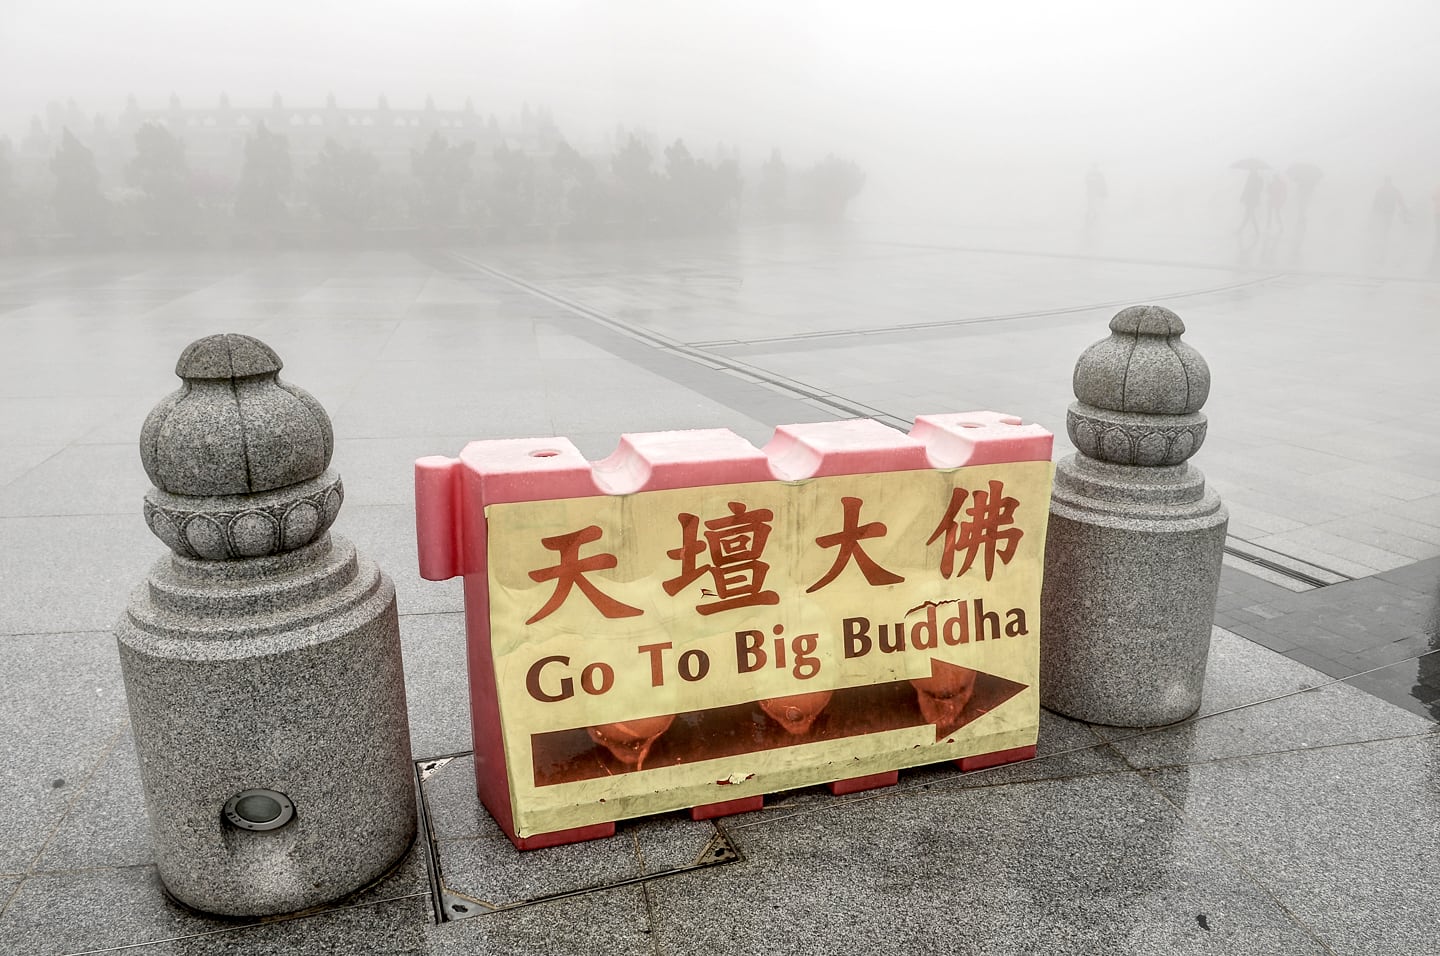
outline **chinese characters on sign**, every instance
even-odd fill
[[[749,510],[744,502],[729,501],[730,516],[705,521],[705,543],[699,540],[700,518],[685,512],[677,516],[683,536],[681,547],[665,551],[668,557],[681,563],[679,574],[663,582],[663,590],[673,597],[704,574],[709,574],[715,589],[701,592],[714,600],[694,606],[701,616],[742,607],[779,604],[779,593],[762,588],[770,566],[761,559],[772,530],[773,512],[767,509]],[[1003,494],[1003,480],[991,480],[987,490],[976,491],[965,521],[956,520],[970,491],[962,487],[954,488],[943,518],[925,543],[932,544],[944,533],[939,569],[943,578],[964,576],[983,547],[985,554],[985,580],[993,579],[995,558],[1008,565],[1024,532],[1013,524],[1018,500]],[[599,540],[604,535],[600,526],[591,525],[571,533],[539,539],[544,548],[560,552],[560,564],[528,572],[534,582],[557,581],[553,594],[525,624],[534,624],[558,609],[576,586],[604,618],[634,617],[644,612],[605,595],[585,575],[589,572],[616,568],[616,555],[602,552],[580,559],[580,546]],[[880,521],[858,524],[863,499],[842,496],[843,528],[814,538],[816,546],[838,549],[833,563],[823,577],[805,589],[812,594],[833,582],[852,561],[871,586],[898,584],[906,579],[879,566],[860,545],[863,540],[887,535],[887,527]],[[955,554],[964,550],[965,558],[957,573],[954,568]],[[708,553],[710,565],[696,564],[697,556]]]
[[[715,781],[736,779],[765,792],[1033,744],[1037,722],[1039,597],[1051,471],[1049,461],[1027,461],[947,470],[924,470],[672,489],[632,494],[511,503],[486,507],[490,637],[509,780],[519,831],[541,832],[713,801]]]

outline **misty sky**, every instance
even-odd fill
[[[617,123],[648,125],[663,138],[683,136],[703,150],[725,140],[758,159],[773,143],[802,159],[834,150],[879,168],[898,150],[940,169],[951,162],[1033,162],[1056,156],[1072,162],[1209,164],[1251,154],[1440,174],[1436,103],[1440,103],[1440,4],[1429,0],[1346,2],[1219,0],[1183,4],[1135,0],[1012,3],[692,2],[365,2],[247,0],[243,3],[51,0],[0,0],[0,129],[16,137],[49,99],[73,97],[86,113],[117,113],[131,91],[147,106],[162,106],[175,91],[186,105],[212,105],[224,90],[236,106],[264,104],[278,90],[289,104],[320,104],[332,90],[343,104],[369,105],[383,92],[393,106],[420,105],[430,93],[441,107],[459,107],[468,94],[481,112],[513,113],[523,101],[551,106],[562,129],[576,137],[595,136]]]

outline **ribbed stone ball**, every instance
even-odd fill
[[[1081,403],[1114,412],[1169,415],[1184,415],[1198,412],[1208,397],[1211,373],[1201,354],[1179,339],[1186,326],[1177,314],[1160,306],[1145,305],[1126,308],[1115,315],[1109,324],[1111,335],[1087,348],[1076,363],[1073,380],[1074,394]]]
[[[333,431],[327,412],[309,393],[277,378],[283,363],[272,349],[255,338],[240,334],[218,334],[198,340],[184,349],[175,368],[184,385],[155,406],[143,425],[140,442],[142,462],[152,483],[160,490],[177,495],[210,497],[266,492],[317,478],[327,469],[333,452]]]

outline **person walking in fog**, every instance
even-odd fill
[[[1246,181],[1241,194],[1240,201],[1246,210],[1238,231],[1242,236],[1247,226],[1251,228],[1258,238],[1260,227],[1257,211],[1260,204],[1264,189],[1264,181],[1258,169],[1251,168],[1248,173]]]
[[[1383,264],[1387,256],[1391,226],[1393,221],[1398,217],[1402,223],[1409,223],[1409,215],[1401,194],[1392,182],[1390,176],[1386,174],[1373,199],[1370,216],[1370,237],[1373,259],[1378,264]]]

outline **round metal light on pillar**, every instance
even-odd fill
[[[227,822],[238,828],[253,831],[267,831],[279,829],[289,823],[295,816],[294,803],[284,794],[270,789],[247,789],[231,797],[224,805],[223,812]]]

